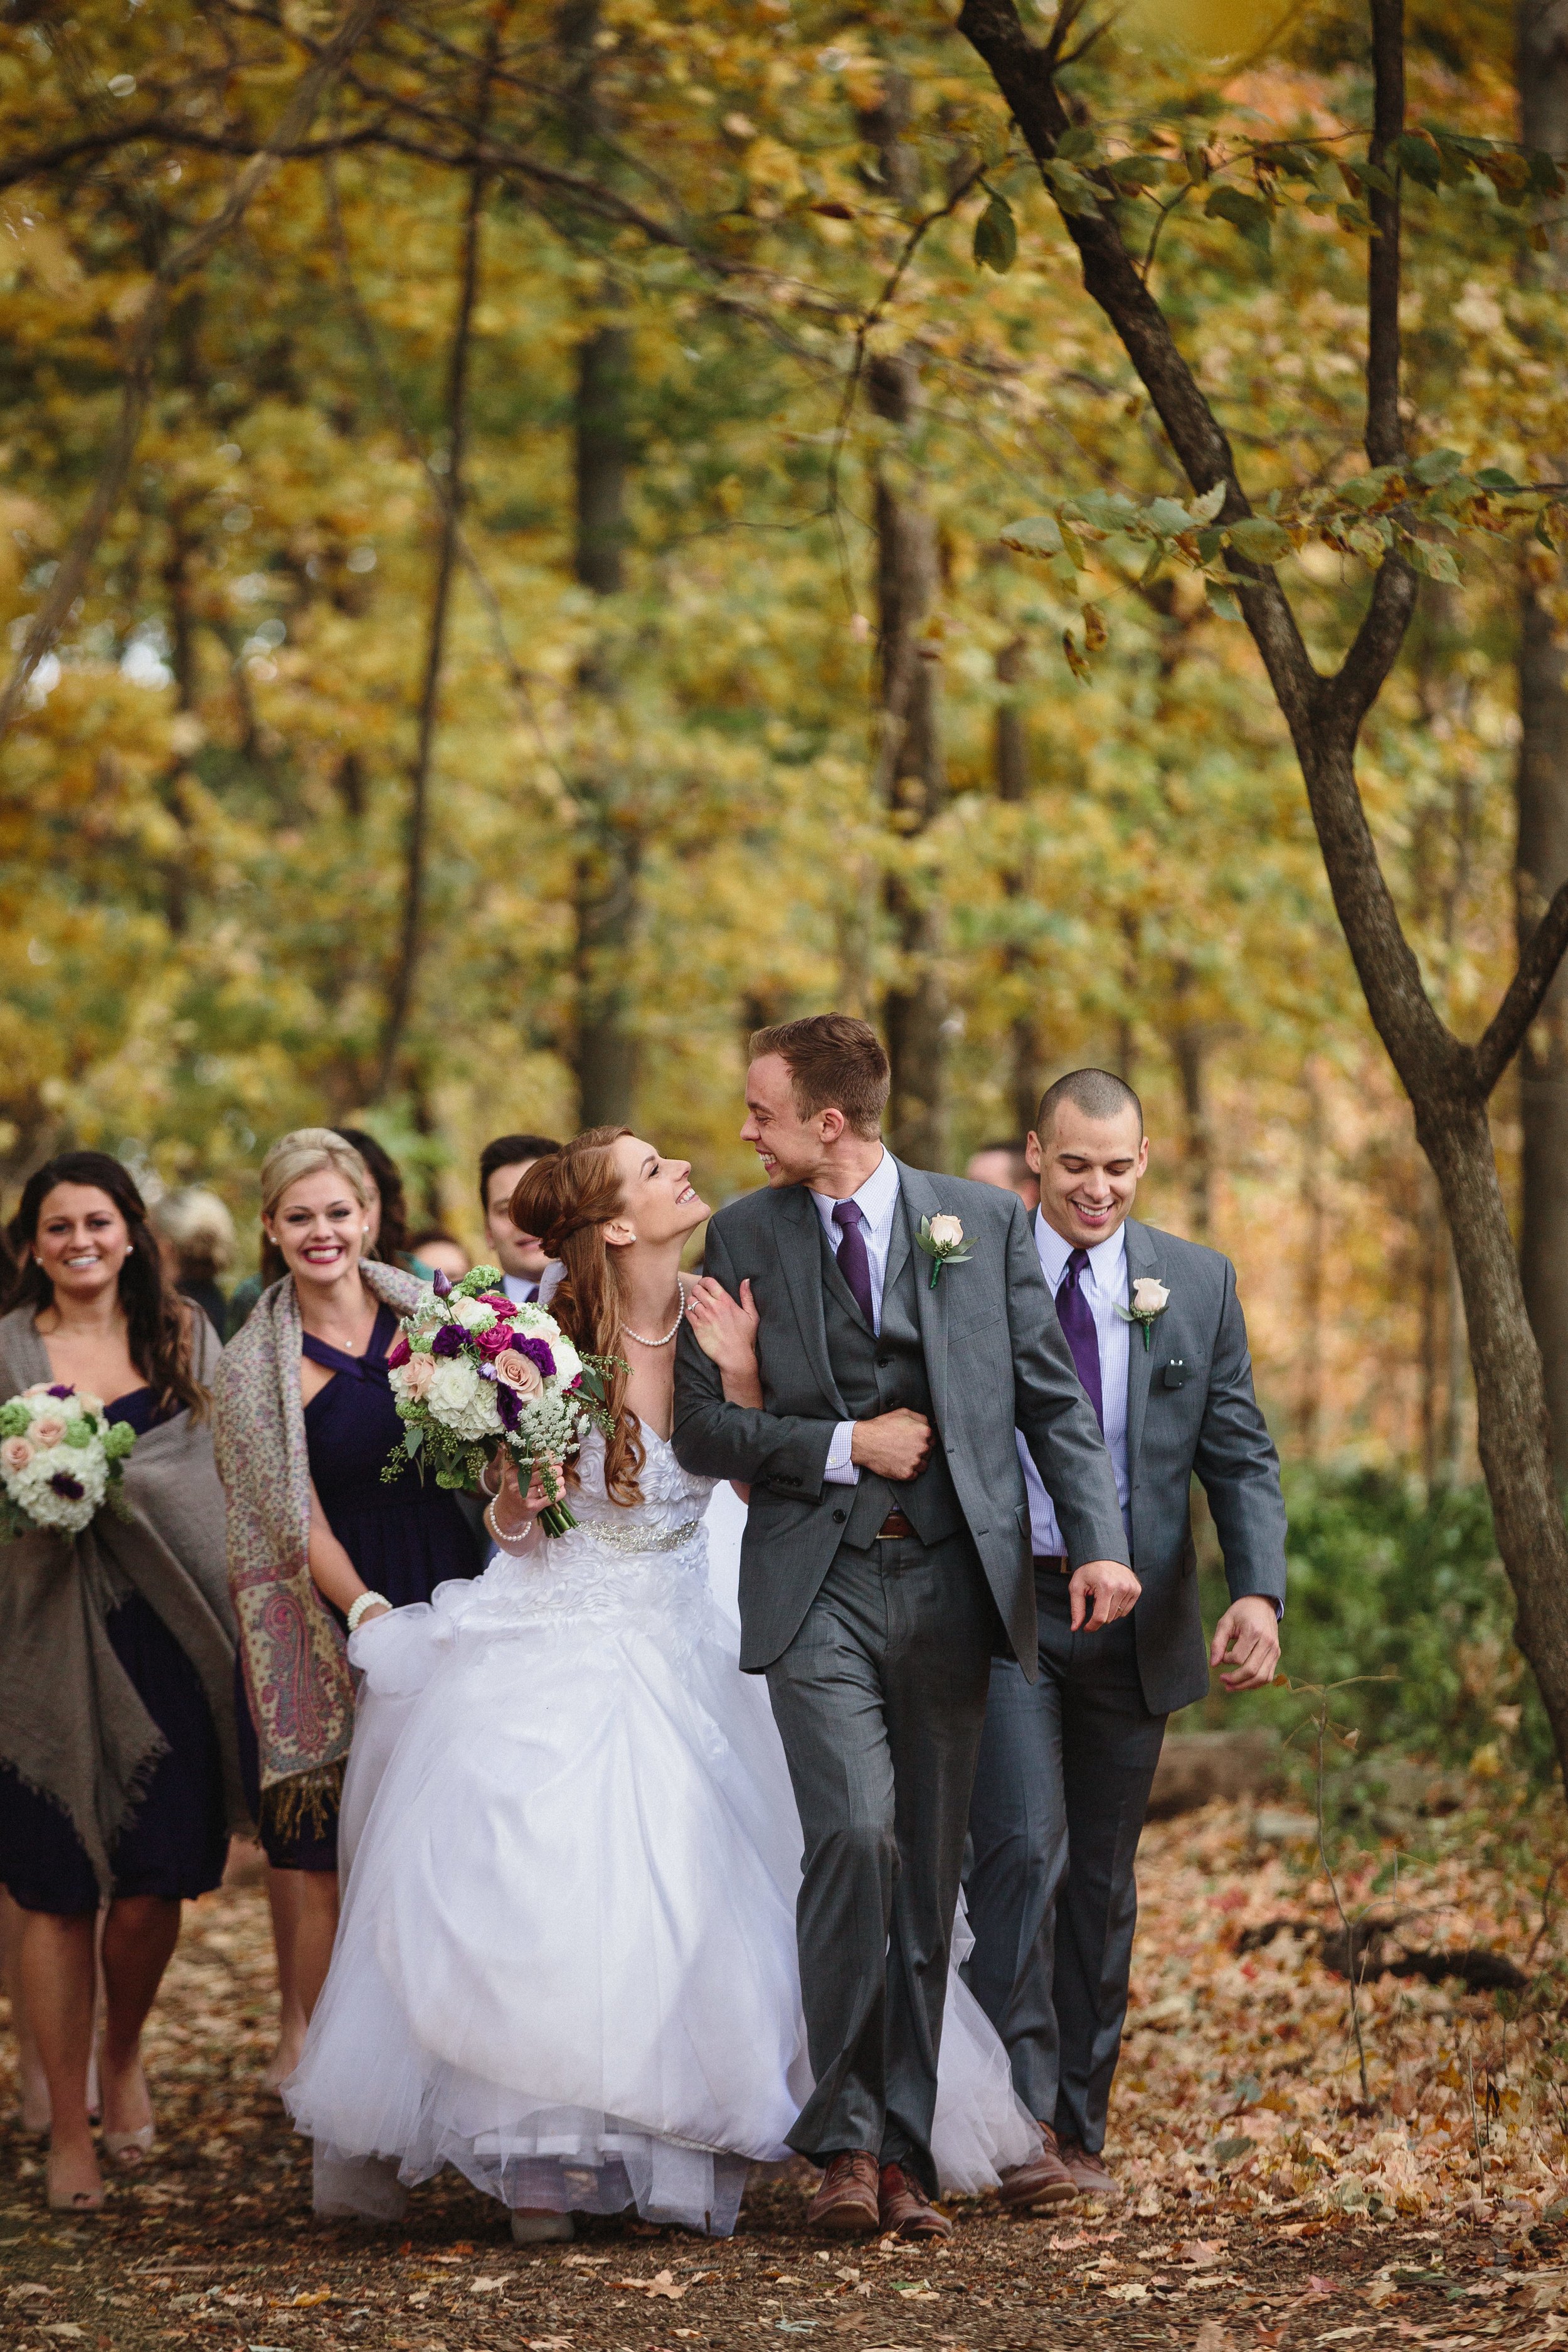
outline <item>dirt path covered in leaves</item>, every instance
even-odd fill
[[[1492,1788],[1486,1809],[1388,1841],[1341,1883],[1350,1909],[1396,1921],[1384,1946],[1507,1953],[1530,1977],[1528,1991],[1501,1998],[1385,1974],[1361,1994],[1371,2098],[1363,2104],[1344,1982],[1321,1965],[1315,1930],[1333,1918],[1330,1892],[1289,1821],[1228,1806],[1150,1829],[1144,1843],[1133,2020],[1113,2111],[1111,2147],[1128,2198],[1044,2221],[1006,2221],[982,2204],[958,2208],[952,2245],[932,2255],[888,2244],[823,2250],[803,2235],[804,2189],[789,2179],[757,2184],[728,2243],[593,2221],[571,2248],[514,2251],[500,2210],[450,2176],[419,2191],[397,2228],[318,2224],[310,2215],[309,2156],[258,2080],[269,2044],[271,1967],[261,1889],[239,1884],[194,1910],[150,2034],[150,2073],[162,2137],[153,2164],[117,2184],[105,2214],[78,2222],[43,2211],[41,2149],[9,2120],[0,2139],[0,2332],[26,2352],[180,2344],[321,2352],[353,2344],[395,2352],[635,2352],[808,2336],[876,2347],[1193,2347],[1193,2352],[1306,2346],[1568,2346],[1568,2073],[1559,2055],[1568,1946],[1545,1888],[1568,1832],[1559,1811],[1527,1811]]]

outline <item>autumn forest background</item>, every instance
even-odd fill
[[[1237,1260],[1263,1399],[1294,1482],[1297,1672],[1398,1671],[1401,1683],[1347,1704],[1447,1753],[1545,1767],[1552,1736],[1519,1654],[1481,1480],[1466,1310],[1443,1198],[1347,950],[1291,736],[1226,568],[1194,490],[1124,341],[1085,289],[1074,224],[1104,217],[1135,259],[1278,546],[1254,536],[1321,669],[1342,659],[1381,568],[1410,572],[1409,626],[1361,732],[1357,775],[1378,858],[1431,1003],[1461,1040],[1482,1032],[1568,859],[1567,609],[1552,498],[1568,449],[1563,197],[1539,152],[1568,149],[1568,11],[1523,0],[1411,0],[1399,159],[1370,162],[1376,17],[1354,0],[1060,12],[1068,131],[1043,172],[955,8],[791,0],[510,0],[367,8],[341,56],[328,6],[12,1],[0,41],[0,594],[16,671],[0,770],[0,1181],[73,1139],[114,1150],[156,1182],[212,1184],[253,1235],[260,1152],[290,1124],[359,1120],[402,1159],[421,1207],[478,1243],[472,1165],[489,1134],[633,1118],[723,1198],[753,1180],[735,1127],[745,1034],[756,1024],[837,1003],[878,1020],[894,1055],[896,1143],[932,1166],[1023,1131],[1053,1075],[1099,1061],[1139,1087],[1155,1142],[1141,1213]],[[1558,984],[1492,1093],[1489,1128],[1559,1438],[1568,1441],[1568,1025]],[[1403,204],[1402,452],[1424,518],[1390,553],[1368,471],[1367,281],[1385,184]],[[256,184],[195,267],[170,266],[251,170]],[[313,70],[310,111],[258,170],[258,154]]]

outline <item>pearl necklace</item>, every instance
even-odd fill
[[[678,1289],[679,1303],[677,1318],[668,1332],[658,1339],[646,1339],[623,1323],[622,1329],[625,1336],[647,1348],[654,1349],[667,1347],[675,1338],[686,1313],[687,1297],[683,1279],[678,1274]]]

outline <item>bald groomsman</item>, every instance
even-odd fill
[[[1138,1097],[1111,1073],[1082,1069],[1047,1091],[1026,1149],[1042,1189],[1033,1230],[1059,1324],[1109,1446],[1141,1594],[1128,1616],[1089,1632],[1051,1501],[1025,1454],[1039,1622],[1039,1680],[1031,1685],[1013,1660],[994,1663],[971,1815],[973,1862],[966,1890],[975,1944],[967,1979],[1009,2050],[1016,2092],[1045,2127],[1053,2178],[1040,2203],[1116,2191],[1100,2153],[1126,2008],[1136,1905],[1134,1859],[1168,1714],[1206,1695],[1211,1664],[1233,1692],[1264,1686],[1276,1672],[1285,1587],[1285,1520],[1276,1452],[1254,1396],[1246,1331],[1231,1264],[1217,1253],[1142,1224],[1129,1215],[1150,1153]],[[1190,1480],[1201,1478],[1220,1539],[1231,1599],[1205,1657],[1190,1516]]]

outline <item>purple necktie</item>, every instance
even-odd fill
[[[1092,1310],[1080,1285],[1088,1267],[1088,1253],[1080,1247],[1071,1252],[1065,1276],[1057,1295],[1058,1320],[1072,1354],[1079,1379],[1104,1434],[1103,1397],[1098,1334]]]
[[[837,1255],[838,1266],[868,1328],[875,1333],[876,1322],[869,1261],[863,1233],[864,1218],[857,1203],[852,1200],[837,1202],[832,1216],[843,1232]]]

